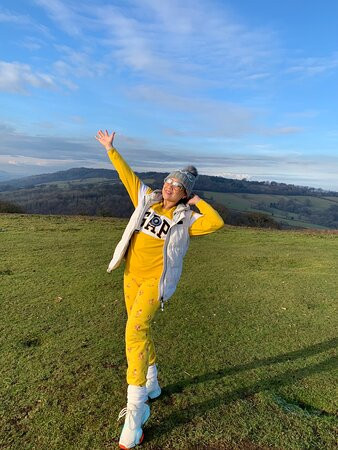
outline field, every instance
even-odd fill
[[[267,210],[261,207],[263,204],[267,205],[283,200],[287,201],[291,199],[301,204],[305,204],[309,202],[312,213],[318,215],[325,214],[325,210],[334,204],[338,203],[338,197],[293,196],[258,194],[234,193],[211,192],[203,191],[203,197],[207,199],[212,199],[231,209],[244,212],[259,212],[267,214],[271,216],[279,223],[286,223],[294,227],[323,229],[327,229],[327,227],[319,225],[315,222],[311,222],[307,217],[305,221],[302,214],[285,211],[268,206]]]
[[[124,205],[128,209],[128,200],[124,197],[125,193],[118,189],[118,183],[116,172],[108,171],[106,176],[90,177],[90,169],[85,169],[84,176],[63,181],[52,178],[55,181],[48,181],[48,176],[43,177],[44,183],[39,183],[33,178],[30,186],[19,180],[12,185],[12,189],[1,192],[1,182],[0,186],[0,201],[11,202],[21,207],[23,212],[45,214],[67,214],[101,215],[117,217],[126,217],[121,208],[117,210],[111,206],[112,201],[116,204]],[[212,200],[223,205],[234,212],[257,212],[269,216],[285,228],[332,229],[338,229],[338,197],[307,195],[252,194],[248,193],[219,192],[200,190],[196,192],[207,200]],[[158,178],[148,175],[142,180],[148,184],[159,183]],[[74,169],[77,177],[82,169]],[[115,179],[109,178],[108,174],[115,176]],[[120,200],[116,199],[116,195],[120,195]]]
[[[276,231],[227,227],[213,235],[192,239],[179,287],[163,312],[159,311],[153,324],[163,396],[151,403],[151,416],[144,428],[145,439],[141,449],[336,449],[337,412],[336,397],[337,363],[336,359],[338,239],[337,233],[313,231]],[[125,406],[126,386],[125,378],[124,331],[126,316],[123,302],[122,281],[123,267],[108,275],[106,269],[114,248],[127,221],[111,218],[1,214],[0,219],[1,346],[0,425],[0,449],[116,449],[122,424],[116,421],[119,411]]]

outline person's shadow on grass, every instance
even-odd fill
[[[249,386],[246,386],[199,403],[190,405],[186,408],[172,412],[159,424],[154,425],[147,428],[146,441],[150,441],[155,438],[169,432],[176,427],[189,422],[199,416],[201,416],[208,411],[221,405],[227,405],[239,399],[244,399],[264,390],[271,390],[292,384],[308,376],[324,372],[337,367],[337,359],[334,355],[316,364],[301,368],[289,370],[269,378],[263,379]],[[240,373],[244,371],[251,370],[275,364],[291,362],[301,358],[305,359],[314,355],[331,350],[335,350],[338,343],[338,337],[333,339],[313,345],[303,349],[259,360],[255,360],[247,363],[196,376],[167,386],[163,388],[161,398],[170,404],[170,398],[173,394],[182,392],[189,386],[214,380],[220,380],[224,377]]]

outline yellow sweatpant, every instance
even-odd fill
[[[150,331],[150,325],[153,318],[160,305],[158,287],[159,280],[156,278],[144,279],[129,273],[124,273],[124,291],[126,308],[128,317],[125,334],[126,344],[126,353],[128,366],[127,373],[127,383],[132,385],[145,386],[146,382],[146,375],[148,370],[148,366],[155,363],[156,357],[154,345]]]

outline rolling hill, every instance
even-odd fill
[[[266,217],[268,222],[267,226],[271,226],[275,223],[282,227],[303,228],[338,228],[338,193],[324,190],[273,182],[258,182],[243,180],[236,180],[219,177],[200,175],[195,187],[195,191],[215,205],[229,223],[248,225],[250,221],[242,215],[260,215]],[[38,175],[0,183],[0,201],[13,203],[28,213],[51,214],[69,214],[106,215],[118,217],[128,217],[132,211],[132,206],[115,170],[103,169],[76,168],[49,174]],[[155,172],[137,173],[142,180],[154,188],[160,187],[166,174]],[[258,220],[260,227],[263,220]]]

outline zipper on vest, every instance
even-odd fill
[[[164,250],[163,248],[164,256],[164,267],[160,280],[160,299],[161,311],[165,310],[164,309],[164,302],[163,295],[164,295],[163,291],[164,289],[162,285],[163,285],[163,281],[167,270],[167,248],[169,241],[170,234],[173,227],[173,226],[177,225],[178,221],[176,220],[177,221],[173,223],[169,229],[164,245]],[[175,216],[175,211],[174,214]]]
[[[169,238],[172,226],[171,228],[170,226],[164,245],[163,253],[164,255],[164,267],[160,281],[160,291],[161,299],[160,297],[161,311],[165,310],[164,309],[164,301],[163,297],[164,293],[163,292],[164,288],[163,286],[163,282],[167,268],[167,247],[169,242]]]

